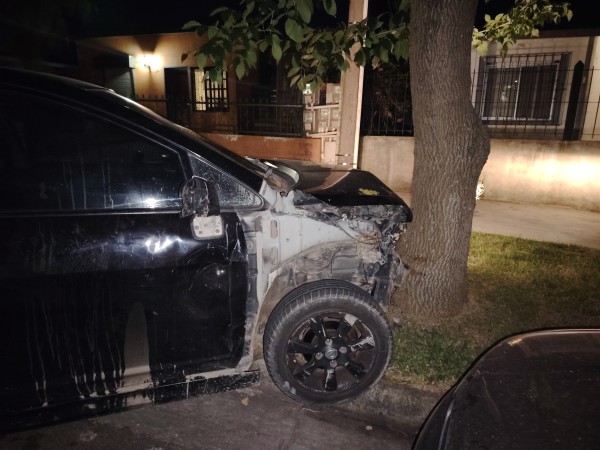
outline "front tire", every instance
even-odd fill
[[[286,395],[304,403],[331,403],[354,397],[377,382],[384,373],[390,358],[392,337],[391,330],[381,309],[367,293],[354,285],[334,280],[325,280],[303,286],[287,295],[273,311],[266,325],[263,341],[265,362],[268,372],[275,383]]]

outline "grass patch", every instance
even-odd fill
[[[459,377],[477,355],[496,341],[508,335],[528,330],[551,327],[600,326],[600,251],[576,246],[539,242],[503,236],[473,233],[469,261],[469,303],[460,314],[437,325],[425,327],[409,323],[394,326],[394,352],[387,376],[393,380],[415,384],[436,385],[450,385]]]

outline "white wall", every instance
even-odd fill
[[[183,53],[193,50],[202,43],[202,39],[192,32],[129,36],[116,36],[85,39],[77,42],[79,66],[89,79],[90,75],[86,73],[92,70],[93,59],[97,54],[112,50],[132,56],[135,63],[133,74],[136,94],[144,96],[165,96],[164,68],[175,67],[196,67],[196,61],[193,56],[182,62],[181,58]],[[144,56],[152,55],[156,65],[151,68],[143,67]]]
[[[491,143],[491,153],[482,172],[483,181],[485,188],[484,197],[491,200],[558,205],[600,212],[600,142],[513,140],[494,139]],[[414,163],[413,148],[413,138],[367,136],[362,138],[359,165],[361,169],[371,171],[394,190],[400,192],[410,192],[412,184],[412,171]]]
[[[591,61],[591,67],[595,68],[588,97],[588,107],[586,113],[582,139],[589,140],[600,140],[600,38],[596,37],[594,43]]]

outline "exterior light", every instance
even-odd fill
[[[140,65],[145,69],[151,72],[156,72],[161,69],[162,61],[159,55],[151,54],[143,54],[140,59]]]

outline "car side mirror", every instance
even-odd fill
[[[220,210],[218,196],[214,184],[198,176],[194,176],[184,182],[180,189],[180,195],[182,199],[182,208],[180,212],[180,217],[188,217],[192,215],[203,217],[215,216],[220,214]]]
[[[222,236],[224,229],[222,219],[220,215],[220,209],[218,197],[214,184],[200,177],[194,176],[190,179],[185,181],[180,190],[180,194],[182,199],[182,209],[180,212],[180,217],[188,217],[192,215],[191,226],[193,237],[198,240],[216,238]]]

